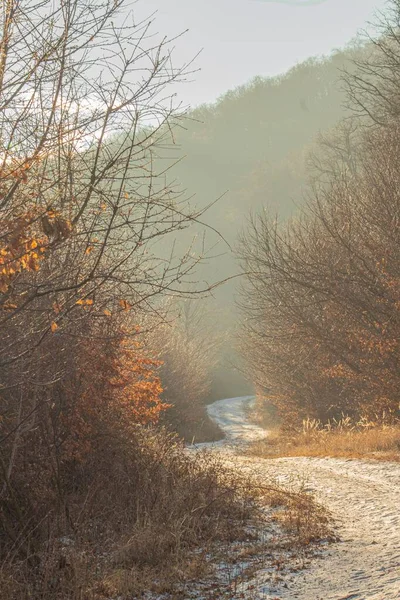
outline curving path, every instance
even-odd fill
[[[315,559],[310,568],[289,578],[281,588],[273,591],[257,576],[249,599],[316,600],[400,600],[400,463],[324,458],[297,458],[263,459],[248,457],[239,453],[233,458],[230,452],[230,460],[234,460],[236,466],[246,470],[255,470],[257,474],[283,482],[297,480],[306,481],[307,488],[314,492],[318,500],[330,510],[336,520],[341,542],[334,544],[322,558]],[[246,413],[251,397],[219,400],[208,407],[209,416],[225,431],[226,439],[214,447],[222,452],[266,436],[268,432],[247,422]]]

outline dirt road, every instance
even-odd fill
[[[262,580],[262,573],[253,583],[251,599],[314,600],[400,600],[400,463],[324,458],[294,458],[268,459],[250,458],[240,453],[240,448],[250,441],[264,437],[268,434],[260,428],[247,422],[245,410],[251,398],[235,398],[217,402],[209,407],[209,415],[226,432],[226,440],[214,446],[216,451],[225,452],[238,468],[255,471],[260,475],[283,482],[299,479],[306,482],[307,487],[314,492],[318,500],[330,510],[336,520],[341,542],[332,545],[324,557],[315,559],[310,568],[292,576],[284,583],[288,586],[272,591]],[[239,454],[233,456],[231,450],[234,446],[239,447]]]

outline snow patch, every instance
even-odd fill
[[[218,442],[195,444],[195,448],[211,448],[220,449],[227,446],[239,446],[248,444],[265,438],[269,434],[266,430],[254,424],[249,423],[247,417],[248,412],[255,400],[255,396],[247,396],[220,400],[215,402],[207,407],[207,411],[209,416],[222,430],[225,434],[225,439]]]

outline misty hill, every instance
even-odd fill
[[[349,50],[321,59],[311,59],[293,68],[282,76],[271,78],[258,78],[224,95],[214,104],[202,106],[192,111],[185,123],[186,128],[178,131],[176,140],[185,158],[171,171],[190,195],[195,194],[196,205],[203,206],[225,194],[207,214],[205,220],[216,228],[233,245],[249,211],[266,205],[282,217],[287,217],[301,200],[303,187],[306,179],[305,167],[308,154],[318,133],[332,128],[345,114],[344,95],[340,82],[340,70],[349,66],[356,50]],[[232,257],[227,256],[218,263],[220,269],[232,271]]]
[[[201,279],[217,282],[238,272],[235,256],[235,249],[240,231],[244,228],[250,212],[265,206],[284,219],[291,215],[301,203],[307,178],[307,160],[319,134],[333,128],[346,114],[344,93],[340,80],[342,68],[352,69],[351,62],[360,49],[351,48],[344,51],[338,51],[325,58],[314,58],[296,66],[284,75],[271,78],[258,78],[222,96],[215,104],[205,105],[193,110],[185,122],[185,127],[175,132],[175,142],[180,150],[174,154],[186,157],[172,168],[169,175],[191,195],[196,205],[202,207],[222,196],[206,213],[203,220],[217,229],[232,247],[232,251],[212,232],[207,232],[208,246],[218,245],[212,252],[217,258],[208,262],[197,275]],[[234,298],[238,280],[234,279],[216,290],[212,310],[219,313],[220,328],[232,336],[237,321]],[[241,381],[236,379],[229,368],[222,378],[234,387],[217,385],[221,392],[215,392],[215,397],[237,393]],[[182,236],[182,243],[189,242],[189,237]]]

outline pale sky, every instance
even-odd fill
[[[156,10],[155,28],[162,35],[173,36],[189,28],[187,33],[176,42],[174,63],[179,64],[188,60],[202,50],[194,65],[202,70],[194,75],[191,82],[179,86],[175,89],[184,103],[194,106],[204,102],[212,102],[226,91],[244,83],[256,75],[267,76],[285,72],[292,66],[312,56],[329,54],[333,49],[345,46],[361,29],[366,28],[376,12],[384,8],[387,0],[139,0],[133,9],[137,18],[146,17]]]

